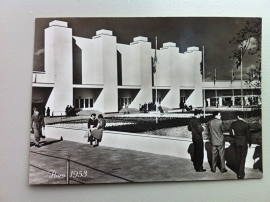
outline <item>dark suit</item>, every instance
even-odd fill
[[[194,147],[194,157],[193,161],[194,167],[196,171],[202,169],[203,167],[204,149],[204,144],[202,136],[203,128],[201,124],[200,120],[195,117],[193,117],[190,121],[188,126],[188,130],[192,132],[192,139]]]
[[[234,140],[234,144],[235,154],[237,165],[237,175],[238,179],[243,179],[245,175],[245,162],[247,154],[248,147],[248,143],[250,147],[251,145],[251,141],[250,130],[249,125],[245,122],[241,120],[236,120],[238,121],[233,122],[231,127],[234,131],[235,136]]]

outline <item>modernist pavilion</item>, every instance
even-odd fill
[[[205,91],[205,98],[210,105],[215,105],[215,100],[219,100],[219,106],[227,105],[229,102],[233,105],[241,105],[241,81],[237,80],[231,82],[230,80],[213,82],[203,82],[200,70],[200,64],[202,60],[202,53],[198,47],[188,47],[186,53],[179,53],[179,48],[172,42],[164,43],[162,48],[156,51],[158,61],[154,75],[152,69],[155,50],[151,48],[151,44],[146,37],[135,37],[133,41],[129,45],[117,43],[116,38],[111,31],[103,29],[96,31],[96,35],[92,39],[75,36],[72,35],[72,28],[68,27],[67,22],[59,21],[56,20],[49,23],[49,27],[45,29],[44,71],[33,71],[32,96],[32,106],[38,106],[49,107],[54,113],[54,115],[59,115],[64,112],[67,105],[73,105],[78,110],[97,110],[105,113],[118,112],[121,107],[126,103],[129,107],[138,109],[140,104],[148,103],[155,101],[156,91],[157,88],[157,97],[162,106],[169,108],[179,108],[179,103],[182,101],[194,107],[203,107],[203,96]],[[81,68],[75,68],[73,64],[73,52],[75,46],[81,50]],[[242,85],[244,97],[244,102],[247,106],[253,98],[247,85],[246,86],[243,81]]]

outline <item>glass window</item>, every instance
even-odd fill
[[[93,107],[93,99],[90,99],[90,107]]]
[[[75,108],[79,108],[79,99],[75,99]]]
[[[89,99],[85,99],[85,108],[89,108]]]
[[[84,108],[84,99],[80,99],[80,108]]]

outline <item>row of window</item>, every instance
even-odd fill
[[[94,102],[93,98],[89,99],[74,99],[74,104],[75,108],[92,108],[94,103]]]

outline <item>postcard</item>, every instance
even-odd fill
[[[220,180],[259,179],[263,177],[262,158],[261,73],[261,43],[262,19],[247,17],[161,17],[76,18],[36,18],[35,25],[34,52],[32,87],[32,110],[29,114],[31,119],[30,132],[30,144],[29,185],[88,184],[204,181]]]

